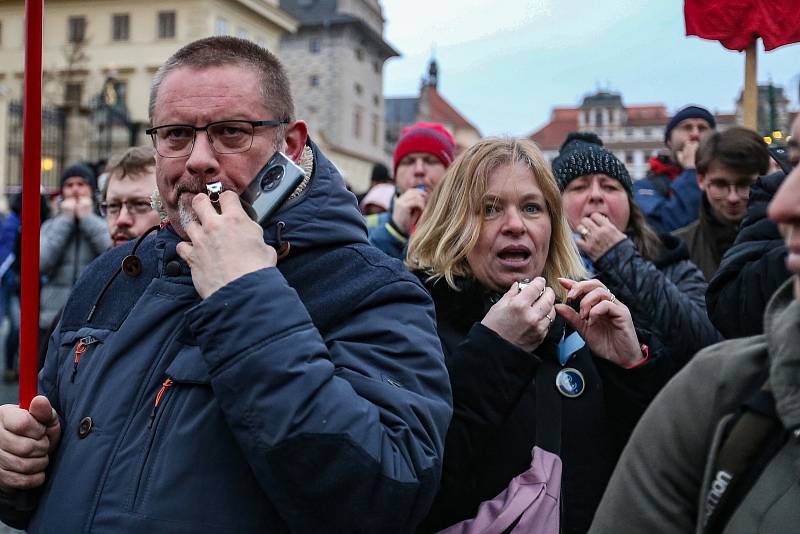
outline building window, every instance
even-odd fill
[[[359,61],[363,61],[364,57],[364,50],[361,48],[357,48],[355,51],[355,55],[357,60]]]
[[[227,20],[221,17],[218,17],[215,22],[215,35],[220,36],[226,36],[228,31],[227,26]]]
[[[652,133],[652,129],[650,128],[644,128],[644,130],[643,132],[645,137],[648,138],[650,137]]]
[[[603,113],[599,110],[598,109],[595,113],[595,126],[599,126],[598,127],[603,125],[602,114]]]
[[[243,28],[239,28],[237,32],[237,36],[241,39],[248,39],[248,34],[247,30]]]
[[[81,103],[82,99],[83,84],[79,82],[67,82],[65,85],[64,100],[64,104],[69,107],[79,107]]]
[[[376,107],[379,107],[380,105],[380,97],[377,95],[373,95],[373,102]]]
[[[318,87],[320,83],[319,76],[315,75],[311,75],[309,78],[309,85],[312,87]]]
[[[167,39],[174,38],[176,34],[176,15],[174,11],[158,12],[158,38],[163,39]]]
[[[320,52],[321,48],[321,41],[319,38],[315,37],[310,39],[309,44],[309,49],[310,53],[314,53],[315,54]]]
[[[625,152],[625,163],[629,165],[634,163],[634,156],[633,152]]]
[[[68,22],[68,41],[71,43],[84,43],[86,36],[86,18],[82,16],[76,16],[74,17],[69,17]]]
[[[129,14],[114,14],[112,17],[112,41],[125,41],[129,40]]]
[[[355,83],[354,86],[355,93],[360,96],[361,95],[363,94],[363,88],[361,84],[359,83]]]
[[[380,140],[379,130],[380,122],[378,114],[372,114],[372,144],[375,146],[379,146],[379,138]]]
[[[378,61],[374,61],[373,64],[373,69],[376,75],[381,73],[381,63]]]
[[[355,138],[360,139],[361,135],[362,123],[361,125],[362,117],[361,111],[359,108],[355,108],[353,116],[353,134]]]

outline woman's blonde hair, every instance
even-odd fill
[[[461,154],[450,167],[434,191],[409,243],[406,263],[410,269],[425,272],[433,279],[444,278],[451,287],[458,289],[454,278],[474,276],[466,258],[478,241],[482,226],[488,178],[499,167],[508,164],[521,164],[530,170],[543,194],[551,223],[549,250],[542,275],[560,298],[564,298],[566,292],[557,281],[557,277],[584,278],[586,274],[563,212],[559,188],[538,147],[531,140],[510,138],[486,138],[473,145]]]

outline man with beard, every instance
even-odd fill
[[[451,394],[429,294],[403,267],[369,245],[363,220],[337,169],[308,138],[306,123],[296,119],[287,76],[276,56],[250,41],[229,37],[212,37],[190,43],[171,56],[154,77],[150,100],[151,137],[155,146],[158,192],[169,224],[144,240],[112,249],[93,264],[73,291],[53,340],[30,412],[9,404],[0,408],[0,518],[29,532],[410,532],[426,513],[438,488],[444,440],[451,414]],[[259,224],[250,219],[237,196],[278,150],[302,167],[306,177],[272,218]],[[218,182],[225,186],[215,208],[205,186]]]
[[[156,188],[155,161],[154,151],[151,147],[133,147],[111,159],[107,167],[108,178],[100,207],[101,213],[105,217],[112,243],[116,247],[136,238],[160,222],[159,214],[153,207],[151,198]]]
[[[715,129],[716,123],[713,115],[707,109],[697,106],[687,106],[676,113],[665,128],[665,143],[670,153],[650,159],[650,170],[645,178],[634,182],[634,197],[650,225],[659,233],[668,233],[691,223],[697,219],[700,205],[701,193],[697,183],[696,170],[696,153],[702,138]]]

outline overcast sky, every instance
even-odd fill
[[[671,112],[687,103],[698,103],[714,110],[733,112],[743,82],[744,54],[727,50],[717,42],[685,36],[682,0],[381,0],[386,20],[385,37],[403,56],[388,60],[384,72],[384,93],[388,96],[411,96],[417,93],[420,80],[433,50],[440,67],[439,91],[486,135],[527,135],[547,122],[552,106],[578,106],[583,95],[601,87],[622,93],[625,105],[663,103]],[[798,84],[800,80],[800,44],[793,44],[766,53],[759,47],[758,79],[763,83],[769,79],[785,88],[793,109],[798,108]]]

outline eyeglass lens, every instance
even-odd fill
[[[247,122],[227,121],[225,122],[213,123],[204,128],[207,133],[210,142],[215,152],[220,153],[234,153],[246,151],[251,147],[253,136],[253,126]],[[159,154],[165,157],[172,157],[185,156],[191,153],[198,128],[192,126],[178,125],[157,128],[154,133],[155,146]]]

